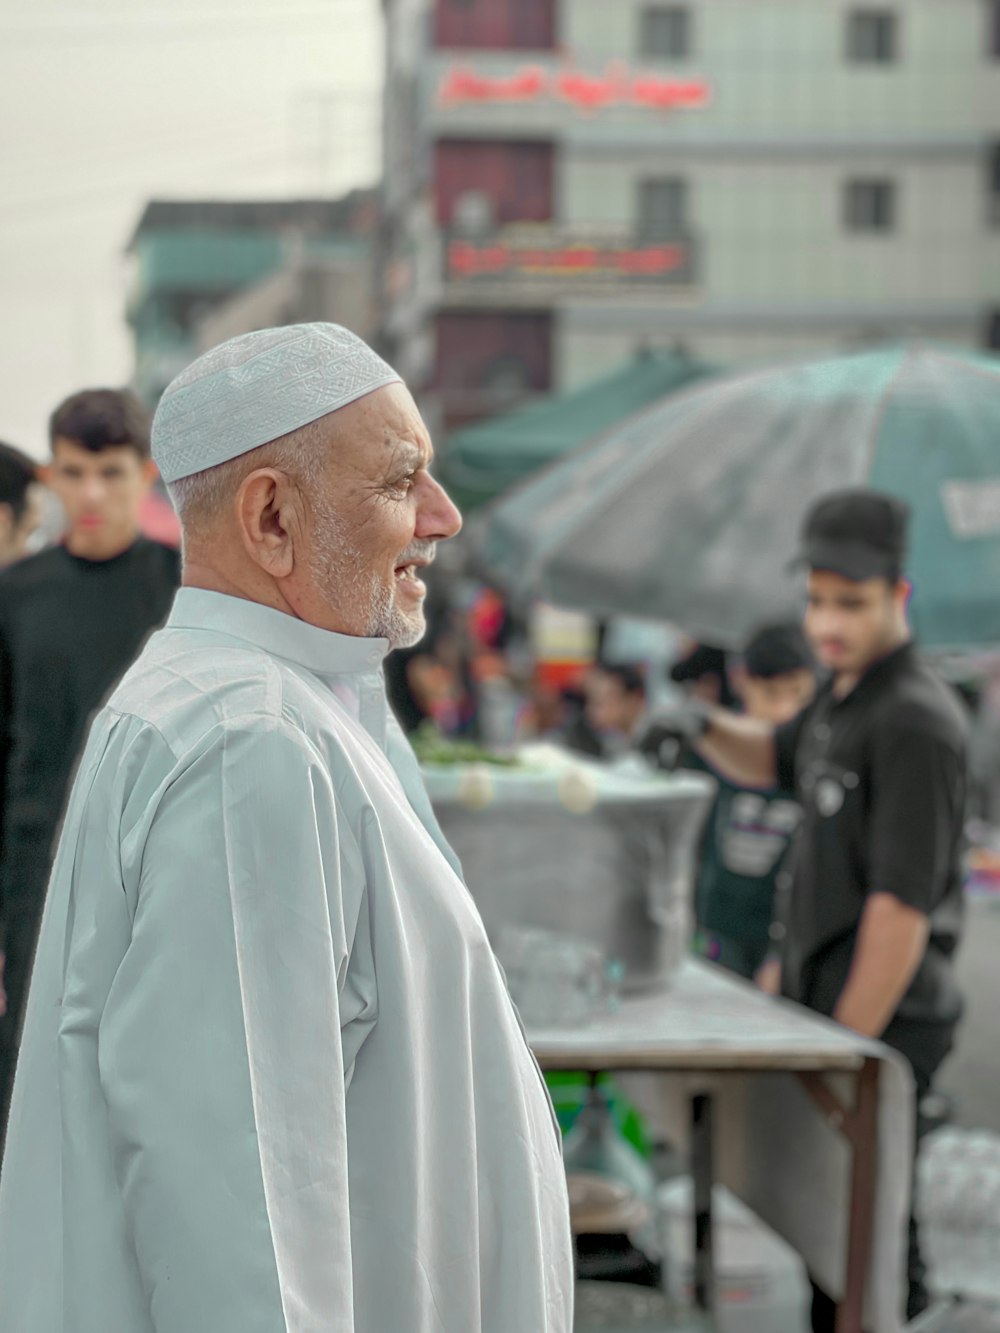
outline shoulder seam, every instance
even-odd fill
[[[265,721],[273,724],[274,729],[281,728],[304,738],[310,744],[310,748],[315,749],[310,739],[301,729],[294,726],[282,710],[278,711],[251,710],[229,717],[214,719],[211,725],[199,734],[199,741],[215,732],[225,732],[231,730],[248,721]],[[156,723],[148,718],[131,710],[108,704],[107,711],[120,718],[133,721],[156,734],[175,758],[179,760],[186,751],[179,751]]]

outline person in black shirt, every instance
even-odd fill
[[[734,784],[690,750],[681,761],[683,767],[710,772],[717,782],[717,794],[703,831],[695,891],[696,951],[729,970],[752,980],[773,949],[773,912],[777,885],[802,816],[791,781],[767,789]],[[763,626],[749,639],[741,660],[732,668],[732,687],[746,715],[779,725],[798,715],[816,691],[815,659],[800,627],[790,623]]]
[[[867,1036],[878,1037],[905,1055],[914,1070],[918,1107],[949,1050],[963,1009],[952,963],[961,932],[963,900],[960,866],[966,793],[966,724],[958,697],[920,660],[907,626],[910,586],[903,576],[908,510],[901,502],[868,489],[828,495],[809,512],[803,532],[803,562],[808,570],[807,636],[831,677],[810,707],[781,729],[712,709],[703,715],[698,749],[707,760],[740,782],[792,784],[804,811],[784,921],[786,933],[780,966],[781,993]],[[910,1222],[908,1318],[914,1318],[928,1303],[915,1221]],[[817,1290],[813,1310],[814,1330],[833,1329],[833,1305]]]
[[[41,518],[40,488],[36,466],[28,456],[10,444],[0,441],[0,568],[4,568],[24,556],[29,542],[39,525]]]
[[[4,956],[0,961],[0,999],[7,1010],[0,1019],[0,1133],[12,1081],[20,1022],[55,837],[72,771],[90,717],[135,657],[148,633],[166,619],[181,572],[178,552],[140,536],[139,509],[154,474],[149,457],[149,417],[138,400],[127,391],[89,390],[72,396],[55,411],[49,424],[52,459],[46,477],[65,509],[67,526],[63,543],[24,560],[0,574],[0,934]]]

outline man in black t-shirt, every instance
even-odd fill
[[[166,618],[181,574],[178,552],[140,536],[139,511],[155,471],[149,457],[149,416],[132,393],[112,390],[88,390],[68,398],[50,418],[51,463],[45,477],[65,508],[67,526],[63,542],[0,573],[0,942],[0,1009],[7,1008],[0,1020],[0,1133],[11,1086],[21,1014],[57,829],[73,768],[91,715],[136,656],[147,634]]]
[[[4,442],[0,442],[0,569],[12,564],[26,555],[28,545],[40,524],[42,515],[41,491],[36,464],[20,450]]]
[[[908,512],[905,504],[871,490],[851,490],[830,495],[816,504],[804,526],[802,560],[808,570],[807,635],[831,678],[804,713],[778,730],[717,709],[705,714],[697,747],[708,761],[742,783],[784,783],[794,788],[804,813],[787,907],[779,982],[782,994],[900,1051],[912,1065],[919,1104],[950,1047],[963,1007],[952,967],[963,911],[960,859],[966,790],[966,726],[958,698],[923,664],[912,643],[906,615],[910,588],[903,576]],[[911,1218],[908,1317],[914,1318],[928,1304],[915,1224]],[[813,1316],[814,1330],[833,1329],[833,1306],[817,1291]]]

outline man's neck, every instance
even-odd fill
[[[295,612],[272,581],[260,578],[244,577],[221,570],[209,562],[203,561],[196,556],[184,558],[181,586],[218,593],[257,603],[294,616]]]
[[[137,527],[116,541],[105,546],[96,546],[84,536],[78,535],[71,532],[66,535],[63,542],[65,549],[74,557],[96,563],[104,563],[122,555],[134,545],[141,535],[141,530]]]
[[[832,692],[835,698],[840,699],[846,698],[875,666],[912,641],[908,629],[898,637],[894,637],[884,649],[875,656],[860,670],[853,672],[835,673],[833,680]]]

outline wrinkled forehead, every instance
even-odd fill
[[[382,388],[337,414],[333,419],[348,448],[355,452],[355,461],[360,461],[361,456],[374,467],[388,466],[405,457],[416,466],[428,466],[433,456],[433,446],[428,430],[411,395],[404,385],[397,383]]]

